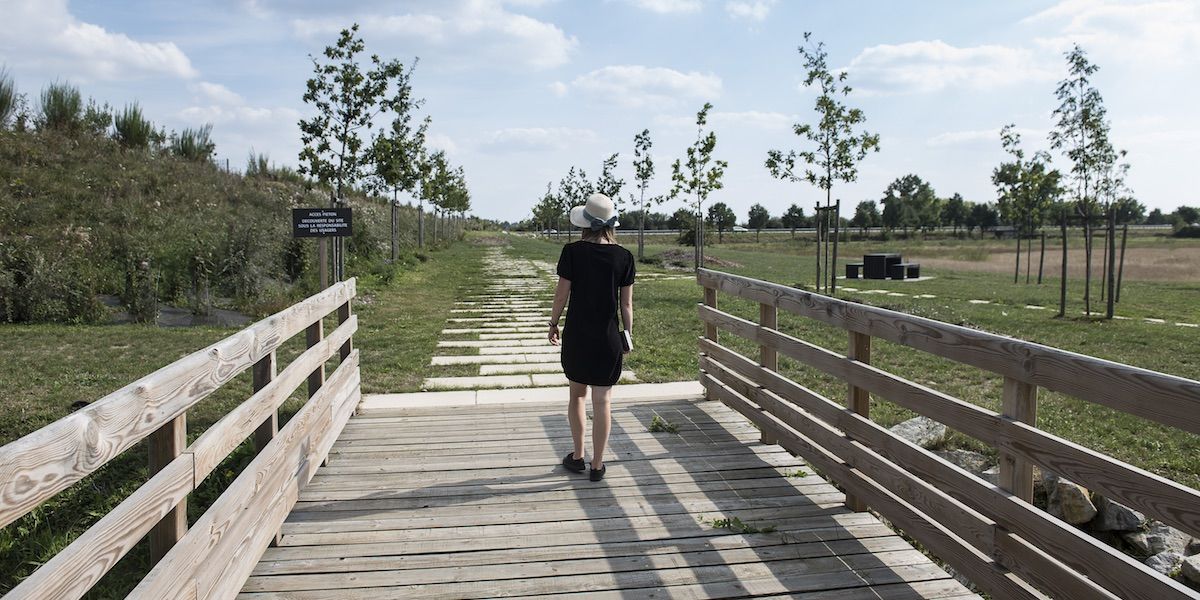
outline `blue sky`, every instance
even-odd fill
[[[557,182],[573,164],[595,177],[605,156],[619,151],[622,175],[632,190],[632,138],[645,127],[651,130],[658,173],[651,191],[666,191],[670,164],[694,137],[693,115],[706,100],[715,104],[711,124],[718,136],[717,156],[730,162],[724,188],[711,198],[731,205],[743,221],[750,205],[759,201],[777,216],[795,201],[808,211],[822,194],[809,185],[772,180],[763,165],[767,149],[800,147],[790,123],[811,120],[814,95],[802,88],[801,60],[796,51],[805,30],[828,45],[831,66],[847,69],[855,92],[849,103],[865,110],[868,130],[881,134],[882,150],[864,160],[858,181],[834,189],[845,205],[880,197],[888,182],[911,171],[927,179],[942,197],[958,192],[971,201],[993,200],[990,172],[1002,158],[998,129],[1015,122],[1030,149],[1045,147],[1057,81],[1066,74],[1062,51],[1079,42],[1101,69],[1094,80],[1107,101],[1114,145],[1129,151],[1129,185],[1144,205],[1166,209],[1200,202],[1200,117],[1194,108],[1200,93],[1200,3],[1195,0],[863,1],[839,2],[747,0],[466,0],[387,2],[231,0],[217,2],[0,0],[0,60],[31,97],[51,80],[71,80],[87,94],[118,106],[136,98],[152,119],[172,130],[212,122],[218,155],[241,168],[251,147],[293,167],[300,146],[296,120],[309,113],[301,98],[311,66],[307,56],[335,40],[338,29],[358,21],[369,51],[407,61],[421,57],[414,84],[433,120],[432,142],[466,170],[476,214],[501,219],[523,219],[549,180]],[[678,199],[659,208],[669,213],[683,204]]]

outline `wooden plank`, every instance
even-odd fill
[[[792,382],[788,382],[796,392],[785,396],[805,409],[839,416],[830,420],[843,429],[853,429],[858,440],[877,438],[873,445],[886,446],[888,455],[893,457],[907,469],[936,483],[940,489],[952,490],[954,495],[997,522],[1002,527],[1019,535],[1105,587],[1124,597],[1144,597],[1145,593],[1159,594],[1163,597],[1187,597],[1177,595],[1182,588],[1174,582],[1163,578],[1142,564],[1001,490],[939,459],[931,460],[929,455],[872,423],[838,407],[830,401]],[[763,377],[778,377],[773,373],[758,369]],[[1014,570],[1032,567],[1028,565],[1008,565]],[[753,362],[741,357],[742,365]],[[725,349],[727,355],[737,354]]]
[[[1036,426],[1037,396],[1037,387],[1009,377],[1005,377],[1002,394],[1002,415],[1007,418]],[[1027,502],[1033,503],[1033,479],[1032,464],[1022,457],[1002,450],[999,455],[999,486]]]
[[[763,427],[773,428],[782,445],[800,454],[849,491],[868,498],[873,507],[912,537],[990,594],[1006,598],[1041,598],[1040,594],[947,528],[930,518],[881,485],[845,463],[805,436],[792,429],[775,415],[762,411],[714,378],[706,375],[702,379],[722,401]]]
[[[759,325],[764,328],[775,329],[778,327],[778,312],[775,306],[767,304],[759,304],[760,312]],[[778,359],[777,352],[773,347],[766,345],[759,345],[759,356],[760,364],[765,368],[772,370],[777,370],[778,366]],[[774,444],[775,442],[766,431],[761,433],[761,441],[766,444]]]
[[[187,450],[195,455],[196,481],[202,481],[252,432],[275,416],[278,408],[314,370],[322,366],[333,354],[341,343],[350,338],[357,329],[356,315],[339,327],[328,337],[307,349],[266,385],[207,429]]]
[[[692,584],[640,588],[636,591],[645,598],[687,598],[691,599],[738,598],[752,597],[757,598],[820,600],[978,600],[979,596],[968,591],[954,579],[938,578],[938,570],[925,567],[898,567],[890,574],[898,583],[883,582],[881,576],[870,572],[871,580],[860,587],[838,587],[808,590],[801,586],[809,585],[809,578],[774,577],[759,579],[742,579],[725,582],[707,582]],[[531,596],[527,598],[553,598],[557,600],[567,600],[571,598],[585,598],[597,600],[623,600],[628,597],[622,590],[556,594],[552,596]],[[802,590],[802,595],[795,592]]]
[[[328,397],[335,395],[344,384],[357,374],[358,356],[355,352],[335,370],[330,385],[324,387],[290,419],[280,433],[251,462],[195,524],[189,533],[146,575],[128,597],[153,600],[186,596],[202,597],[196,576],[199,570],[219,566],[219,561],[210,560],[211,551],[222,543],[223,539],[242,533],[232,527],[251,505],[265,497],[264,490],[271,490],[281,482],[301,475],[298,470],[315,469],[315,465],[301,463],[301,459],[307,455],[309,444],[300,444],[321,424],[322,408],[328,408]],[[257,527],[274,532],[270,523],[259,522]]]
[[[8,593],[4,598],[13,600],[52,598],[60,600],[81,598],[166,515],[173,511],[194,487],[192,460],[191,455],[184,453],[160,470],[122,502]]]
[[[258,393],[268,385],[276,375],[276,352],[273,351],[255,364],[252,371],[252,388],[254,393]],[[254,432],[254,443],[256,453],[261,451],[270,441],[278,431],[278,412],[276,407]]]
[[[785,334],[759,328],[753,323],[728,314],[700,307],[701,320],[710,321],[745,338],[774,346],[782,353],[803,363],[835,376],[861,389],[943,423],[961,432],[994,446],[998,443],[998,432],[1003,419],[996,413],[971,404],[949,395],[905,379],[873,366],[849,359],[845,356]],[[701,352],[711,347],[701,339]]]
[[[514,564],[482,565],[468,569],[439,566],[421,569],[401,568],[393,564],[393,569],[358,572],[352,577],[338,577],[323,573],[289,575],[285,577],[257,577],[248,581],[244,592],[281,592],[328,589],[330,582],[340,578],[344,589],[438,584],[471,581],[492,581],[501,594],[508,592],[508,584],[513,580],[592,574],[622,573],[666,569],[726,566],[738,571],[744,565],[803,559],[808,560],[814,570],[825,568],[840,557],[863,559],[862,554],[871,552],[888,557],[901,553],[913,553],[912,547],[898,537],[863,541],[856,547],[843,543],[837,545],[840,555],[824,544],[785,546],[775,545],[682,553],[658,553],[629,557],[625,560],[615,561],[608,557],[588,558],[574,557],[557,561],[526,561]]]
[[[76,412],[0,448],[0,526],[7,525],[39,504],[97,469],[119,454],[175,418],[276,348],[284,341],[354,295],[355,283],[352,279],[336,285],[216,343],[135,381]]]
[[[1044,388],[1103,405],[1192,433],[1200,434],[1200,382],[1085,355],[889,310],[822,296],[798,289],[730,274],[701,269],[696,276],[701,285],[754,301],[772,304],[790,312],[845,329],[855,331],[968,364]]]
[[[164,425],[147,438],[148,458],[148,472],[153,475],[172,464],[184,449],[187,443],[186,412]],[[163,517],[149,532],[149,546],[151,563],[156,563],[187,533],[187,519],[186,496],[180,498],[178,504]]]
[[[640,588],[703,583],[710,585],[720,581],[773,580],[775,591],[798,593],[809,591],[905,581],[911,576],[921,581],[936,577],[940,570],[914,549],[873,554],[806,559],[784,559],[776,561],[738,564],[736,570],[728,565],[666,567],[626,572],[615,571],[585,574],[563,573],[556,577],[537,577],[504,581],[503,592],[507,597],[567,591],[590,592],[619,589],[626,598]],[[348,590],[336,583],[341,577],[333,576],[318,584],[320,589],[287,592],[274,595],[270,592],[241,594],[241,598],[349,599],[360,598],[365,594],[372,598],[403,598],[416,597],[434,599],[487,598],[496,596],[497,586],[493,581],[459,581],[437,584],[392,585]],[[915,567],[917,575],[909,575],[909,567]],[[785,588],[780,583],[781,579],[788,581]]]
[[[1006,452],[1033,462],[1181,529],[1200,538],[1200,492],[1026,425],[902,379],[872,367],[862,369],[842,365],[842,358],[833,353],[799,340],[780,338],[780,346],[786,348],[785,354],[844,379],[854,378],[857,384],[907,408],[945,422],[960,431],[978,438]],[[733,358],[737,354],[701,339],[700,350],[718,357],[725,365],[740,366],[738,373],[754,375],[755,368],[742,373],[746,362]],[[775,393],[795,388],[786,378],[764,374],[757,375],[772,381]],[[740,324],[731,321],[731,327],[744,327],[744,322]],[[719,315],[711,318],[726,319]]]
[[[848,359],[864,364],[870,364],[871,338],[866,335],[852,331],[849,334],[849,346],[847,355]],[[850,384],[848,387],[847,406],[850,410],[859,415],[869,419],[870,409],[870,396],[869,391]],[[848,495],[846,503],[852,510],[861,511],[869,509],[863,499]]]
[[[349,556],[332,558],[277,560],[267,557],[254,569],[253,576],[268,576],[317,572],[322,573],[371,571],[398,569],[424,569],[434,567],[463,567],[572,559],[601,558],[616,559],[620,557],[768,547],[789,545],[801,552],[811,552],[822,545],[836,555],[887,548],[898,549],[907,543],[880,524],[844,529],[828,538],[817,541],[793,541],[789,536],[775,533],[734,534],[709,537],[645,540],[596,544],[583,544],[523,549],[519,552],[496,550],[450,553],[446,552],[406,556],[401,561],[392,555]]]

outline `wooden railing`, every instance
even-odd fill
[[[353,279],[335,285],[287,309],[142,378],[64,418],[0,448],[0,527],[8,524],[96,470],[144,438],[149,443],[151,478],[131,495],[9,593],[5,598],[80,598],[147,534],[155,566],[129,596],[157,600],[168,598],[234,598],[264,550],[273,540],[302,487],[327,453],[360,399],[358,352],[351,347],[358,319],[350,313],[356,285]],[[242,442],[253,436],[258,455],[189,530],[186,517],[186,497]],[[186,445],[186,411],[247,369],[252,369],[254,394]],[[308,402],[278,432],[277,409],[306,380],[309,394]],[[304,330],[308,348],[277,374],[276,351],[285,342]],[[323,335],[322,319],[336,310],[339,325],[328,337]],[[325,363],[337,354],[341,362],[326,381]]]
[[[844,301],[754,279],[702,269],[696,275],[705,293],[698,312],[707,333],[700,340],[700,379],[710,395],[746,415],[770,438],[806,459],[847,491],[847,505],[857,511],[868,505],[995,598],[1085,598],[1198,599],[1198,594],[1032,505],[1032,465],[1051,471],[1195,536],[1200,536],[1200,492],[1036,428],[1037,389],[1053,390],[1193,433],[1200,433],[1200,382],[879,308]],[[872,338],[878,338],[1003,375],[1002,413],[982,408],[869,365]],[[869,419],[870,394],[920,413],[996,448],[1000,457],[1000,484],[996,486],[899,437]],[[779,309],[848,331],[847,352],[832,351],[778,331],[774,311]],[[777,352],[848,383],[846,403],[834,401],[776,372],[773,360]],[[717,309],[717,291],[760,304],[760,324]],[[759,344],[761,361],[756,361],[718,343],[720,330]]]

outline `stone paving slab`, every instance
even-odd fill
[[[506,364],[488,365],[480,365],[480,375],[490,375],[532,373],[556,373],[562,370],[561,362],[547,362],[543,363]]]
[[[454,347],[465,348],[473,347],[477,348],[488,347],[511,347],[544,346],[551,347],[545,339],[545,336],[537,336],[537,338],[531,339],[504,339],[440,341],[437,344],[438,347]]]
[[[473,364],[504,364],[546,362],[559,360],[559,353],[548,354],[550,353],[532,354],[485,355],[449,356],[436,356],[432,357],[430,366],[439,366]]]
[[[529,329],[534,330],[529,332],[503,333],[479,333],[479,340],[507,340],[530,339],[545,339],[547,336],[547,327],[538,327],[536,328],[517,328],[518,330],[525,329]]]
[[[471,335],[478,334],[481,339],[522,339],[520,338],[488,337],[492,336],[525,335],[533,334],[541,337],[546,334],[547,327],[543,326],[524,326],[522,327],[511,327],[504,331],[510,331],[515,333],[497,333],[497,329],[485,328],[452,328],[444,329],[441,333],[444,335]]]
[[[551,353],[558,354],[561,352],[561,346],[555,346],[541,340],[527,340],[540,343],[536,344],[515,346],[487,347],[479,347],[479,355],[512,354],[547,354]]]
[[[365,394],[358,408],[362,412],[408,408],[452,406],[470,406],[482,404],[513,403],[565,403],[570,389],[565,386],[555,387],[505,389],[497,390],[419,392],[391,394]],[[647,383],[616,386],[613,391],[613,402],[660,400],[679,398],[700,399],[704,397],[704,390],[698,381],[687,381],[664,383]]]

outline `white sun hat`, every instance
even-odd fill
[[[572,225],[582,228],[597,230],[607,227],[618,227],[617,213],[613,201],[604,194],[594,193],[589,196],[585,204],[571,208],[569,219]]]

